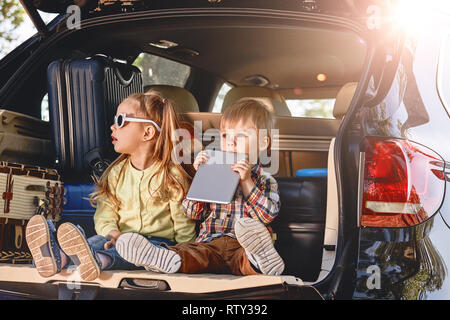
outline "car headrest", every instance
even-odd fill
[[[245,86],[243,87],[235,87],[230,90],[226,95],[222,107],[222,112],[234,103],[243,98],[251,98],[260,101],[264,103],[268,106],[270,111],[276,115],[281,116],[291,116],[289,109],[283,96],[274,90],[263,87],[259,87]]]
[[[342,119],[345,115],[346,114],[351,101],[355,93],[358,83],[356,82],[352,82],[344,85],[339,91],[336,97],[336,98],[333,111],[333,116],[337,119]]]
[[[198,103],[194,96],[187,90],[183,88],[169,85],[148,85],[144,87],[144,92],[151,90],[157,91],[164,97],[173,101],[175,105],[176,110],[180,113],[191,112],[199,112],[199,108]]]

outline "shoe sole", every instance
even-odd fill
[[[165,273],[174,273],[178,271],[181,266],[181,257],[175,252],[171,250],[158,247],[149,242],[147,238],[139,234],[133,233],[127,233],[120,236],[116,243],[116,249],[120,256],[127,261],[137,266],[143,266],[146,270]]]
[[[43,277],[51,277],[57,273],[57,266],[55,256],[51,245],[50,236],[50,231],[45,218],[39,215],[34,215],[28,222],[25,234],[27,243],[34,261],[38,273]],[[42,248],[46,246],[51,257],[43,256]]]
[[[100,273],[100,269],[96,261],[84,236],[76,226],[70,223],[64,223],[58,228],[57,235],[57,239],[62,250],[74,263],[78,265],[78,270],[83,281],[92,281],[98,278]]]
[[[255,259],[261,272],[267,275],[280,275],[284,270],[284,262],[273,245],[272,239],[269,232],[265,226],[257,220],[250,218],[242,218],[235,223],[235,231],[237,239],[241,246],[251,253]]]

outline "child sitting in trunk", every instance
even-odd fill
[[[140,234],[143,240],[158,248],[162,243],[174,246],[175,242],[195,241],[195,223],[184,215],[182,201],[186,194],[189,185],[187,175],[180,165],[174,163],[171,158],[173,147],[172,137],[179,126],[172,104],[155,92],[148,92],[144,94],[133,94],[123,101],[118,107],[114,123],[111,127],[115,152],[122,153],[108,168],[97,183],[98,189],[90,199],[98,204],[94,217],[96,235],[87,240],[82,229],[70,223],[64,223],[59,227],[55,238],[56,229],[50,221],[39,215],[32,217],[27,225],[26,240],[32,254],[37,271],[44,277],[52,276],[72,263],[78,266],[82,281],[94,281],[99,275],[101,270],[129,270],[142,268],[129,263],[120,257],[115,248],[116,241],[122,233],[133,232]]]
[[[277,183],[273,177],[262,171],[261,165],[257,159],[261,151],[270,148],[270,131],[273,125],[273,117],[263,104],[255,100],[248,99],[239,101],[224,111],[220,125],[222,151],[247,154],[249,160],[243,160],[233,164],[232,169],[240,175],[240,183],[234,199],[228,204],[205,203],[183,199],[186,216],[194,220],[201,221],[200,232],[195,243],[181,243],[174,246],[159,247],[144,241],[141,235],[133,233],[122,234],[117,241],[117,250],[124,259],[134,264],[144,266],[147,270],[168,273],[180,272],[189,274],[198,273],[221,273],[239,275],[251,275],[255,274],[280,275],[284,269],[284,262],[275,249],[267,225],[274,220],[279,211],[280,203]],[[201,152],[196,158],[194,165],[195,169],[208,160],[207,152]],[[262,136],[258,134],[261,129],[266,129],[266,135]],[[252,157],[251,150],[257,150],[257,155]]]

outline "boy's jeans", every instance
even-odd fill
[[[112,262],[106,268],[102,268],[102,270],[146,270],[142,267],[138,267],[131,263],[123,259],[118,253],[114,245],[111,249],[104,250],[104,244],[110,240],[100,235],[96,235],[91,237],[87,241],[91,248],[94,254],[100,253],[107,255],[111,258]],[[169,240],[164,238],[152,237],[148,238],[147,236],[148,241],[155,245],[159,246],[163,243],[171,246],[176,244]]]

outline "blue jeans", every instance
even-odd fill
[[[86,240],[90,246],[95,255],[98,253],[104,254],[110,257],[112,261],[106,268],[102,268],[102,270],[144,270],[144,267],[139,267],[123,259],[118,253],[114,245],[111,249],[104,250],[104,244],[110,240],[100,235],[95,235]],[[152,237],[147,237],[148,241],[154,245],[160,246],[163,243],[172,246],[176,244],[175,242],[169,240],[164,238]]]
[[[106,268],[102,268],[102,270],[138,270],[145,269],[142,267],[138,267],[123,259],[116,250],[115,246],[106,250],[104,248],[105,243],[109,241],[108,239],[100,235],[96,235],[86,239],[98,263],[100,262],[96,254],[101,253],[110,257],[112,261]],[[49,218],[47,221],[50,232],[50,244],[55,255],[56,263],[58,267],[58,273],[60,270],[61,259],[59,253],[60,248],[56,238],[56,228],[51,220]],[[176,243],[165,238],[151,237],[146,238],[153,244],[159,246],[163,244],[171,246],[175,245]],[[65,269],[76,264],[68,257],[68,261],[64,268]],[[82,233],[84,235],[86,234],[81,226],[76,226]],[[35,268],[34,258],[32,264]]]

